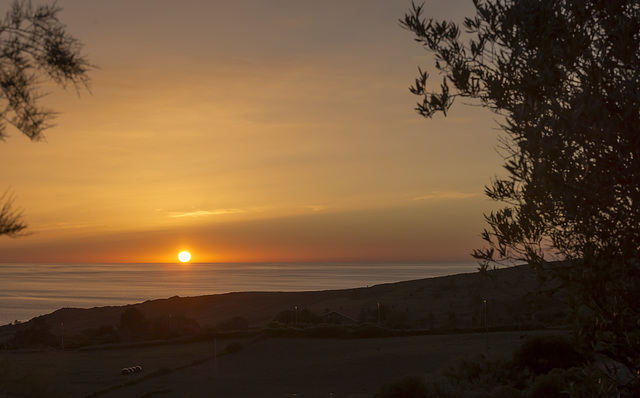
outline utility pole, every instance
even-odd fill
[[[484,312],[485,334],[486,346],[487,358],[489,354],[489,347],[488,330],[487,311],[487,301],[485,298],[484,303]]]
[[[214,378],[217,378],[218,373],[217,358],[217,339],[214,338]]]

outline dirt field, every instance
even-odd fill
[[[369,397],[383,384],[406,375],[432,372],[456,358],[486,353],[488,340],[490,357],[498,357],[510,352],[521,344],[524,334],[520,332],[496,332],[488,335],[482,334],[458,334],[358,340],[335,340],[292,338],[266,339],[244,344],[243,349],[235,353],[220,355],[214,359],[214,341],[196,343],[138,348],[85,351],[19,353],[9,352],[0,354],[0,366],[7,372],[12,372],[12,380],[22,384],[23,391],[5,390],[16,394],[8,396],[87,397],[318,397]],[[125,376],[119,374],[122,367],[141,365],[143,372]],[[217,340],[215,350],[220,354],[231,341]]]

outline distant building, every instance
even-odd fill
[[[358,321],[342,313],[336,311],[332,311],[322,315],[322,319],[324,323],[344,325],[354,325],[359,323]]]

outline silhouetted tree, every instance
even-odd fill
[[[273,319],[273,321],[278,322],[285,324],[297,324],[301,325],[316,324],[322,323],[322,318],[310,310],[306,308],[301,308],[303,309],[286,310],[279,312]]]
[[[223,331],[232,331],[245,330],[249,329],[249,325],[248,321],[244,318],[240,317],[234,317],[226,321],[218,324],[215,329]]]
[[[0,203],[2,203],[2,207],[0,210],[0,236],[5,235],[12,237],[16,237],[26,228],[26,224],[22,221],[22,211],[18,210],[13,207],[14,198],[7,190],[0,198]]]
[[[447,112],[457,97],[473,99],[502,116],[501,128],[506,134],[501,141],[507,176],[495,179],[486,189],[486,194],[505,207],[485,216],[490,227],[481,234],[489,246],[473,252],[483,270],[502,262],[525,261],[537,270],[541,279],[558,278],[571,293],[578,321],[576,335],[588,349],[597,348],[637,369],[640,356],[640,257],[640,3],[636,0],[474,0],[476,14],[463,22],[469,41],[462,41],[460,28],[456,23],[423,18],[424,7],[415,5],[400,23],[414,33],[418,42],[435,55],[435,67],[444,77],[437,91],[427,89],[428,74],[421,70],[411,91],[422,98],[416,110],[425,117]]]
[[[120,330],[125,334],[124,338],[129,338],[134,340],[142,335],[146,331],[147,325],[147,320],[145,314],[140,310],[134,307],[130,307],[124,311],[121,315],[120,320]]]
[[[29,324],[28,328],[17,331],[13,339],[14,344],[21,346],[44,345],[54,345],[58,343],[55,337],[51,332],[50,326],[44,317],[35,317]]]
[[[41,106],[38,101],[44,94],[40,89],[40,84],[45,80],[49,80],[64,88],[71,84],[77,88],[88,86],[88,72],[92,67],[81,53],[81,43],[66,32],[65,27],[58,19],[57,14],[61,9],[54,5],[33,6],[29,0],[15,0],[4,18],[0,23],[0,141],[7,137],[6,129],[10,124],[34,141],[42,139],[44,130],[50,127],[55,116],[54,112]],[[5,193],[0,199],[0,235],[17,236],[26,228],[21,212],[13,209],[13,197]]]

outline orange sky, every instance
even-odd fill
[[[46,142],[34,143],[16,131],[0,146],[1,189],[11,188],[25,213],[31,235],[15,239],[0,236],[0,262],[175,262],[178,251],[190,250],[195,262],[235,261],[464,260],[481,244],[478,235],[484,227],[483,214],[494,206],[483,194],[483,188],[500,169],[501,159],[494,149],[498,133],[494,115],[478,107],[455,105],[448,118],[423,119],[413,111],[417,99],[408,92],[419,66],[431,66],[432,60],[397,23],[411,5],[410,1],[368,0],[343,1],[251,0],[240,2],[129,0],[92,1],[58,0],[61,21],[85,44],[84,53],[100,68],[92,72],[91,93],[53,90],[45,102],[60,113],[56,127],[46,132]],[[472,11],[471,0],[431,0],[428,8],[435,17],[460,19]]]

